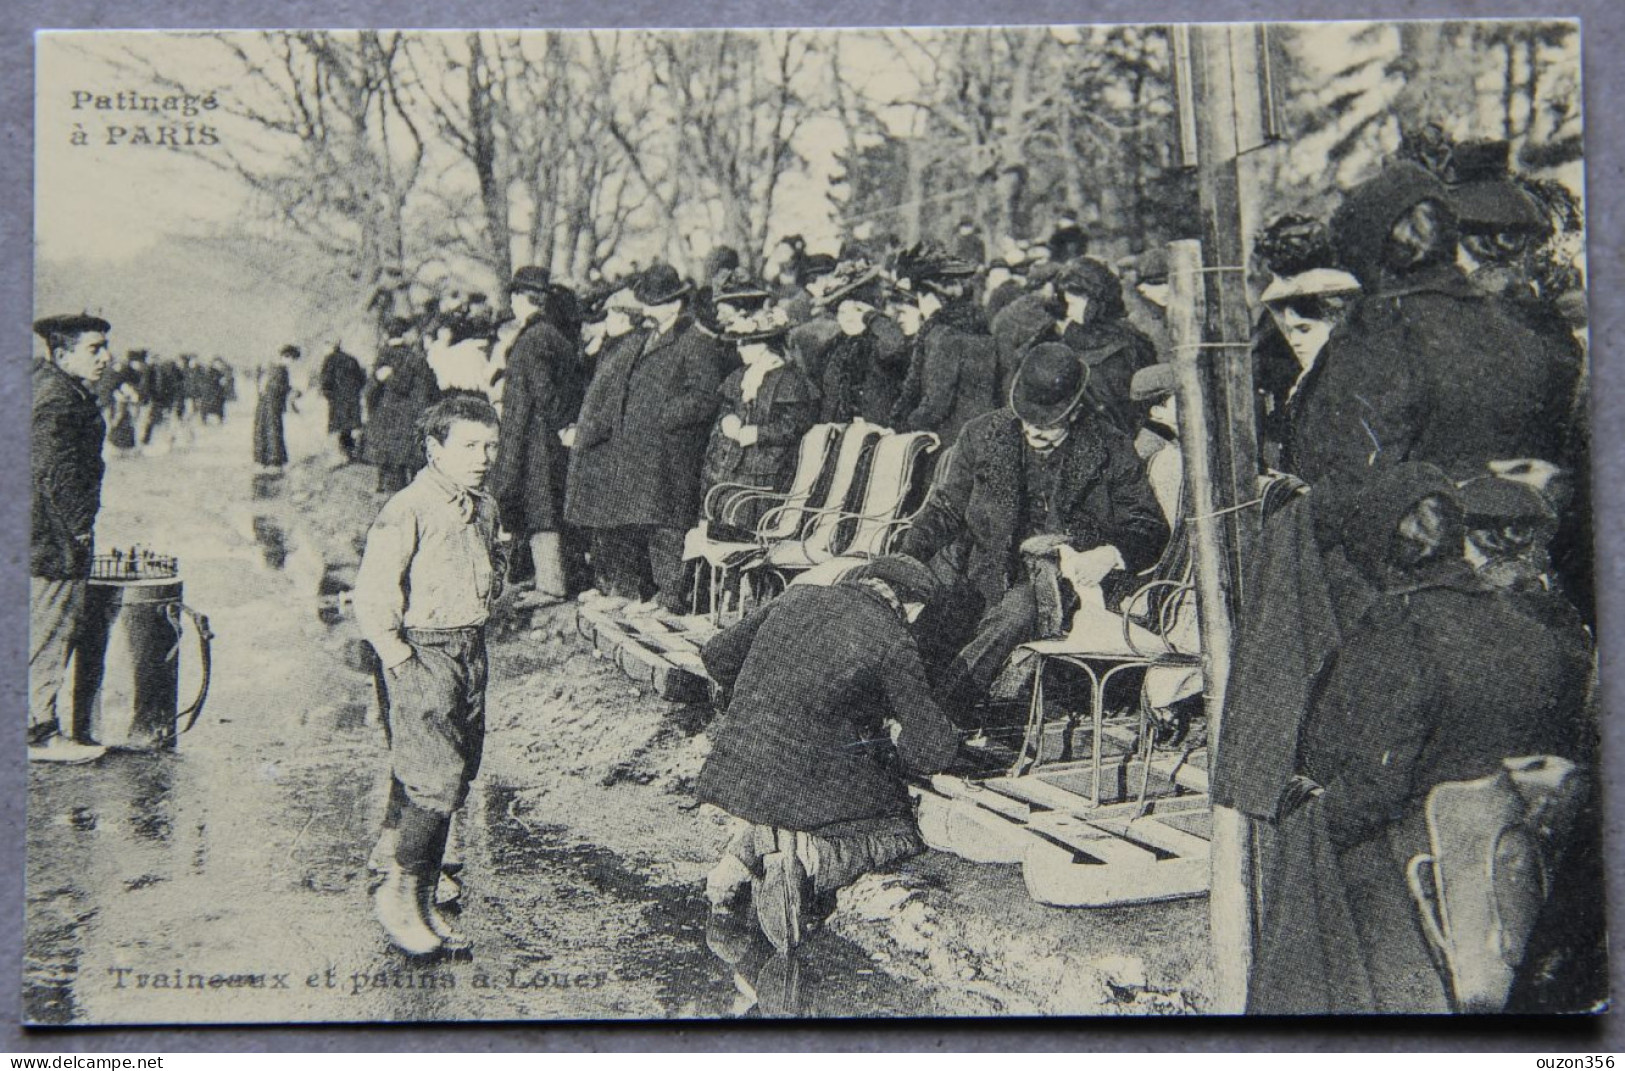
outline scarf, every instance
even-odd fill
[[[768,374],[784,366],[786,362],[784,358],[769,351],[767,355],[753,362],[746,362],[740,387],[742,403],[749,405],[754,402]]]

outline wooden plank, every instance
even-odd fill
[[[1209,865],[1208,859],[1174,859],[1141,866],[1079,863],[1072,852],[1055,844],[1035,843],[1022,859],[1023,877],[1031,897],[1038,902],[1061,907],[1102,907],[1156,902],[1202,895],[1208,889]]]
[[[978,805],[970,800],[942,795],[925,786],[915,785],[910,790],[918,802],[917,819],[922,837],[928,846],[973,862],[1014,864],[1021,863],[1033,835],[1021,822]]]
[[[1184,858],[1208,858],[1210,850],[1210,841],[1169,825],[1153,816],[1146,816],[1124,823],[1095,823],[1110,831],[1120,834],[1138,843],[1152,846]]]
[[[709,684],[707,679],[688,668],[680,666],[649,646],[620,623],[600,614],[582,612],[592,622],[594,646],[615,660],[616,664],[633,680],[651,685],[661,697],[677,702],[703,702],[709,695]]]
[[[1009,818],[1025,822],[1033,812],[1029,804],[986,789],[980,781],[973,781],[947,774],[935,774],[930,779],[930,788],[945,797],[963,799]]]

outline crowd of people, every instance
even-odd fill
[[[734,250],[717,249],[694,280],[665,264],[575,288],[529,265],[506,281],[507,314],[483,294],[449,294],[415,310],[384,302],[379,353],[370,369],[336,347],[317,376],[340,457],[375,465],[385,504],[371,530],[355,593],[359,622],[381,661],[390,717],[393,789],[382,839],[377,914],[394,943],[415,955],[464,946],[431,894],[452,819],[478,769],[484,731],[485,621],[504,581],[524,588],[516,605],[540,609],[575,597],[628,616],[693,612],[697,578],[682,550],[720,488],[786,491],[803,436],[817,424],[861,422],[940,439],[921,507],[886,545],[830,586],[794,585],[721,632],[703,651],[723,709],[696,793],[739,822],[706,890],[717,912],[749,912],[775,946],[793,947],[855,876],[923,849],[903,780],[951,765],[962,739],[986,729],[994,681],[1023,643],[1055,634],[1081,605],[1116,607],[1171,555],[1189,555],[1175,383],[1161,321],[1168,271],[1155,252],[1109,265],[1070,220],[1041,243],[1013,244],[992,260],[970,226],[949,247],[854,239],[826,254],[788,238],[754,275]],[[1445,1010],[1452,996],[1449,969],[1429,949],[1405,880],[1405,860],[1428,846],[1422,810],[1435,785],[1493,775],[1512,756],[1553,755],[1589,771],[1594,761],[1588,427],[1582,302],[1534,273],[1535,253],[1553,236],[1550,212],[1506,167],[1505,145],[1461,146],[1455,168],[1398,159],[1346,196],[1328,220],[1285,215],[1257,236],[1255,355],[1261,526],[1213,777],[1214,797],[1274,832],[1260,869],[1263,917],[1252,1004],[1258,1011]],[[1530,1006],[1589,984],[1600,878],[1563,885],[1529,940]],[[255,462],[286,464],[282,419],[301,352],[290,345],[263,378],[256,415]],[[1156,724],[1202,717],[1200,683],[1152,698]],[[1581,837],[1559,863],[1588,878],[1595,854]],[[763,512],[745,508],[729,518],[748,538]]]
[[[95,398],[106,425],[108,441],[119,453],[138,453],[155,445],[171,446],[180,438],[189,438],[201,425],[225,421],[228,405],[237,399],[236,372],[222,356],[205,362],[195,354],[185,352],[174,358],[164,358],[147,349],[130,349],[121,357],[112,358],[94,383]]]

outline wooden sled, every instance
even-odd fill
[[[680,703],[707,702],[711,693],[711,683],[700,657],[700,651],[716,630],[708,624],[663,613],[628,617],[583,606],[578,608],[577,630],[633,681],[649,685],[661,698]]]

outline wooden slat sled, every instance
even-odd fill
[[[664,614],[628,617],[583,606],[578,608],[577,626],[580,633],[633,680],[651,686],[658,695],[674,702],[688,703],[705,702],[710,696],[710,682],[700,658],[701,647],[717,631],[707,622]]]
[[[1154,754],[1151,764],[1148,798],[1142,807],[1136,798],[1141,772],[1139,760],[1125,753],[1115,756],[1102,773],[1107,803],[1092,809],[1087,798],[1089,762],[1049,765],[1036,774],[972,779],[940,774],[914,787],[922,833],[929,845],[976,862],[1020,864],[1029,893],[1037,902],[1064,907],[1099,907],[1153,902],[1202,895],[1208,891],[1210,824],[1205,771],[1173,754]]]

